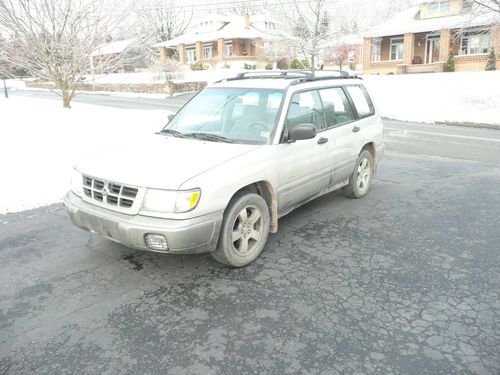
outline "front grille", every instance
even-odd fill
[[[138,194],[139,190],[136,188],[119,184],[114,182],[110,182],[102,179],[99,179],[83,175],[83,189],[85,196],[103,205],[128,209],[134,205],[134,201]]]

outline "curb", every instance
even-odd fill
[[[383,121],[389,121],[400,122],[409,124],[432,125],[450,126],[465,127],[481,129],[500,130],[500,125],[482,123],[460,122],[452,122],[442,121],[430,123],[425,122],[411,121],[401,120],[390,118],[381,117]]]

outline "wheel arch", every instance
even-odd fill
[[[377,155],[375,146],[374,142],[367,142],[362,148],[359,154],[360,154],[365,150],[369,151],[371,153],[373,160],[373,164],[374,174],[378,173],[377,172],[378,163],[377,160]]]
[[[271,183],[267,181],[259,181],[247,185],[241,188],[232,195],[231,200],[238,194],[244,192],[255,193],[261,196],[265,200],[267,204],[269,209],[270,219],[270,233],[276,233],[278,229],[278,217],[277,200],[276,193]]]

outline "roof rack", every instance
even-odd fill
[[[289,85],[294,85],[300,83],[312,81],[340,79],[362,79],[358,76],[352,76],[347,72],[339,70],[330,70],[310,71],[304,70],[272,71],[267,70],[263,71],[255,71],[238,73],[236,77],[226,78],[213,83],[218,83],[226,81],[230,81],[250,79],[288,79],[293,80]],[[327,72],[335,74],[323,74]]]

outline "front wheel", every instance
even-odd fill
[[[356,198],[360,198],[366,195],[369,189],[371,180],[373,175],[373,165],[374,163],[372,154],[367,150],[363,150],[360,154],[358,158],[352,175],[349,180],[349,184],[345,186],[343,190],[345,194],[349,197]]]
[[[225,212],[218,245],[215,251],[211,253],[212,257],[219,262],[234,267],[242,267],[250,263],[257,258],[262,251],[268,238],[270,223],[270,216],[268,207],[266,202],[260,195],[252,193],[245,193],[237,195],[232,199]]]

